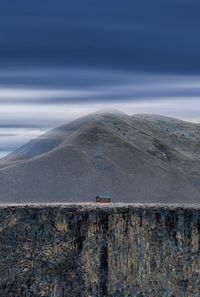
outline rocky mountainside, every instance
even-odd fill
[[[46,202],[81,201],[93,201],[96,195],[110,195],[113,202],[140,202],[191,203],[200,201],[200,125],[162,116],[145,114],[139,114],[131,116],[118,112],[103,112],[89,115],[52,130],[36,139],[31,141],[0,161],[0,202]]]

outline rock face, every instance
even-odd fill
[[[6,206],[0,208],[0,296],[7,297],[36,297],[40,296],[51,297],[147,297],[169,297],[176,296],[191,297],[200,296],[200,208],[168,207],[161,206],[117,205],[102,206],[77,204],[78,205],[20,206]]]
[[[25,202],[59,202],[74,201],[78,202],[91,200],[92,197],[103,194],[111,196],[114,202],[137,202],[192,203],[200,201],[200,125],[156,115],[137,115],[131,116],[121,113],[96,113],[77,120],[55,129],[30,142],[0,161],[0,202],[11,202],[16,203]]]

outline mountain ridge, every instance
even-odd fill
[[[8,156],[0,160],[0,201],[5,202],[78,202],[92,200],[97,194],[106,193],[110,195],[114,202],[173,203],[196,203],[200,201],[200,188],[199,184],[200,178],[200,139],[199,124],[193,124],[175,119],[156,115],[149,115],[139,114],[132,116],[119,112],[99,112],[78,119],[56,128],[29,142]]]

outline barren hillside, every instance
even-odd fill
[[[114,202],[143,202],[188,203],[200,201],[200,125],[156,115],[142,114],[131,116],[118,112],[107,112],[103,113],[96,113],[79,119],[57,128],[31,141],[0,161],[0,202],[38,202],[93,201],[96,195],[110,195]]]

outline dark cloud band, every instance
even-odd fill
[[[199,16],[200,2],[196,0],[171,0],[165,1],[133,0],[127,0],[125,4],[118,0],[103,1],[81,0],[69,1],[63,0],[53,1],[55,0],[34,1],[18,0],[17,4],[13,1],[2,1],[0,13],[0,66],[17,65],[21,67],[29,65],[63,66],[99,67],[112,69],[152,71],[174,73],[200,73],[200,41],[199,37],[200,29],[200,20]]]

